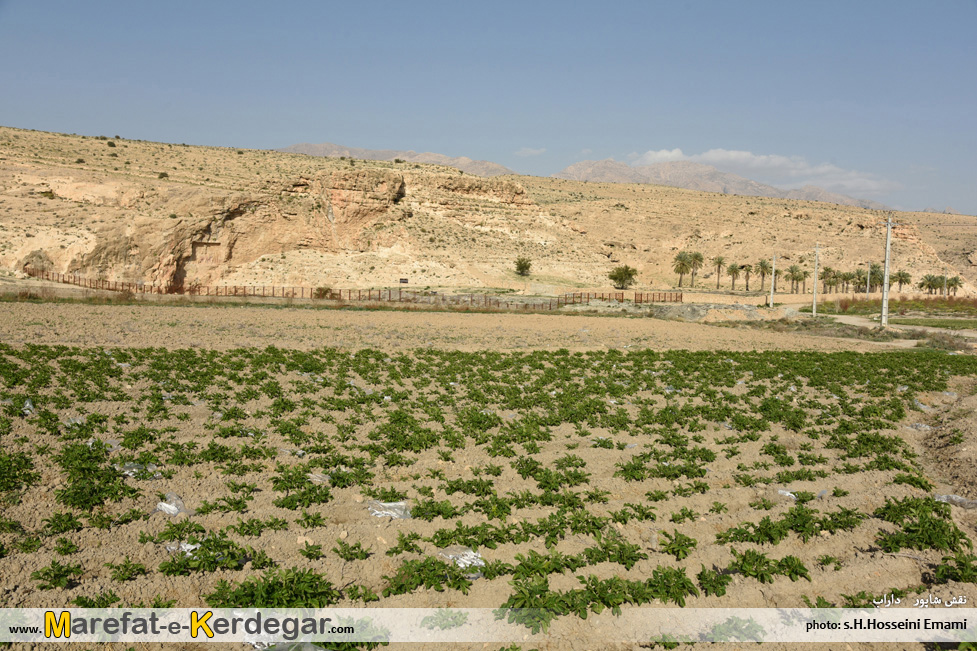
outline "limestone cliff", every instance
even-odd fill
[[[645,184],[591,183],[536,177],[477,177],[449,167],[416,163],[319,158],[276,152],[197,147],[25,131],[0,127],[0,273],[31,268],[78,274],[89,278],[163,285],[291,285],[363,288],[401,284],[464,289],[476,287],[555,292],[584,287],[607,287],[609,269],[624,263],[638,269],[638,289],[660,289],[678,284],[672,261],[680,250],[699,251],[707,261],[722,255],[728,263],[753,264],[776,253],[780,262],[812,270],[814,243],[820,244],[820,265],[850,272],[869,261],[880,262],[884,248],[883,215],[875,211],[829,203],[719,194]],[[961,274],[969,292],[977,273],[968,258],[977,248],[977,231],[926,213],[901,213],[892,243],[893,266],[919,278],[926,274]],[[513,262],[521,255],[532,260],[532,286],[514,272]],[[707,263],[696,276],[696,286],[716,288],[716,270]],[[717,279],[724,290],[732,284],[725,272]]]

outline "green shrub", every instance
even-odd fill
[[[613,269],[607,276],[613,283],[615,288],[623,290],[628,288],[636,282],[637,273],[636,269],[627,265],[623,265]]]

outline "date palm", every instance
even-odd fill
[[[962,280],[959,276],[955,276],[947,279],[946,286],[948,291],[952,291],[954,296],[956,296],[958,289],[962,288],[963,284]]]
[[[872,287],[881,287],[884,281],[884,269],[881,263],[872,263],[870,266],[870,283]]]
[[[723,268],[726,263],[723,256],[717,256],[711,259],[712,264],[716,267],[717,280],[717,284],[716,288],[719,289],[720,285],[720,281],[722,273]]]
[[[799,265],[794,264],[788,268],[785,274],[786,278],[791,282],[791,293],[796,293],[799,285],[799,281],[801,280],[803,273]]]
[[[726,272],[731,278],[731,287],[734,292],[735,290],[735,283],[740,274],[741,270],[739,265],[735,263],[731,262],[727,267]]]
[[[694,287],[696,274],[704,265],[704,258],[701,252],[694,251],[688,254],[691,268],[690,286]]]
[[[942,282],[938,277],[932,274],[927,274],[918,282],[917,287],[920,289],[926,290],[928,294],[931,294],[939,288],[942,288]]]
[[[820,274],[820,279],[822,283],[824,293],[827,294],[834,281],[836,271],[832,268],[826,266],[821,269]]]
[[[679,281],[678,285],[681,289],[684,276],[692,271],[692,263],[689,252],[684,251],[680,251],[673,260],[673,271],[679,275]]]
[[[854,272],[848,271],[849,272],[844,272],[840,275],[843,285],[843,289],[844,293],[848,293],[850,288],[854,283],[857,279],[858,275]]]
[[[749,284],[750,276],[753,271],[753,267],[749,264],[742,265],[742,271],[744,272],[745,276],[746,291],[749,292],[750,290]]]
[[[907,284],[911,284],[912,280],[911,275],[907,271],[901,270],[893,274],[891,278],[892,282],[898,284],[898,291],[902,293],[903,285]]]
[[[766,259],[762,259],[755,265],[755,271],[761,275],[761,286],[760,291],[763,291],[766,277],[772,273],[772,266],[770,261]]]

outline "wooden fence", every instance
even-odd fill
[[[679,303],[683,303],[683,296],[682,292],[674,291],[667,291],[665,292],[650,292],[642,293],[636,292],[634,298],[635,304],[649,303],[670,302]]]
[[[567,305],[588,304],[593,300],[625,302],[625,292],[600,293],[588,292],[567,293],[551,299],[507,300],[489,294],[444,294],[433,291],[421,291],[398,289],[332,289],[295,286],[231,285],[209,286],[193,284],[189,285],[160,285],[84,278],[78,275],[41,271],[28,267],[24,272],[35,278],[92,289],[143,294],[230,297],[291,298],[326,300],[345,302],[389,302],[449,306],[460,308],[532,311],[556,310]],[[669,302],[682,302],[682,292],[634,293],[634,303]]]

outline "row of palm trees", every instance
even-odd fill
[[[821,269],[818,280],[822,283],[824,293],[858,291],[874,291],[880,291],[884,281],[883,265],[871,262],[869,269],[858,269],[854,271],[841,271],[826,266]],[[727,260],[722,256],[715,256],[709,262],[716,270],[716,288],[719,289],[723,273],[730,277],[732,290],[736,290],[736,282],[740,276],[745,276],[745,290],[750,292],[750,277],[754,274],[759,275],[761,280],[760,292],[764,290],[765,279],[773,273],[771,261],[764,258],[754,264],[741,264]],[[705,257],[698,251],[680,251],[673,260],[673,271],[679,275],[678,287],[682,287],[685,275],[690,275],[690,286],[694,286],[696,273],[705,266]],[[955,295],[963,284],[960,276],[948,277],[928,274],[915,286],[931,294],[943,292],[944,288]],[[806,285],[812,273],[795,264],[778,273],[778,277],[789,282],[791,293],[806,293]],[[904,286],[912,284],[912,278],[908,271],[900,270],[890,274],[889,286],[896,284],[900,293]]]
[[[719,290],[721,278],[724,272],[730,276],[733,291],[735,289],[736,281],[741,275],[745,276],[745,283],[746,291],[749,291],[751,274],[758,274],[761,278],[761,292],[764,286],[766,277],[772,274],[772,266],[769,260],[763,259],[755,264],[741,264],[726,260],[723,256],[716,256],[710,260],[711,266],[715,267],[717,280],[716,286]],[[702,254],[696,251],[680,251],[673,260],[673,271],[679,275],[679,286],[681,288],[685,275],[690,275],[690,286],[694,286],[696,273],[705,265],[705,260]]]
[[[836,270],[830,267],[825,267],[819,275],[826,294],[841,288],[842,292],[866,290],[866,275],[868,280],[868,291],[881,291],[884,283],[884,271],[882,265],[878,263],[871,263],[867,275],[865,269],[859,269],[855,271],[844,272]],[[915,285],[919,289],[925,291],[929,294],[951,292],[955,295],[963,285],[963,281],[959,276],[949,277],[942,275],[927,274]],[[900,270],[890,274],[889,286],[898,285],[898,291],[902,292],[904,285],[912,286],[912,276],[906,271]]]

